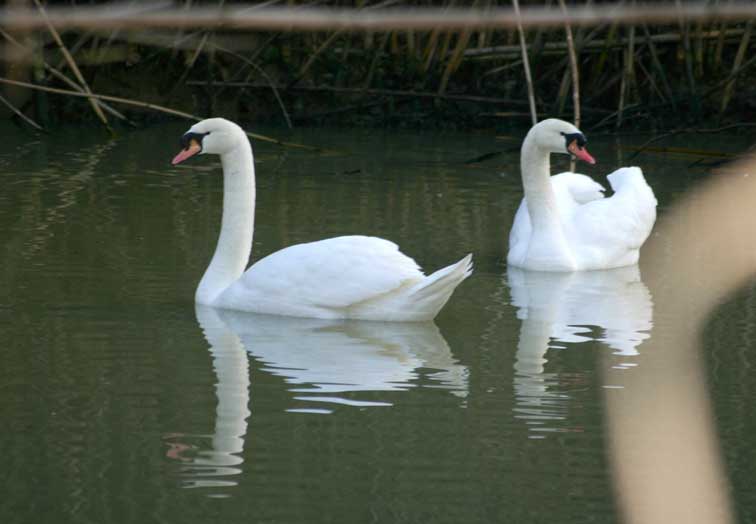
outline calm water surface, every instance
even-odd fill
[[[287,245],[342,234],[367,233],[395,240],[428,271],[474,252],[476,269],[433,324],[404,325],[277,318],[195,308],[192,292],[212,254],[219,227],[222,190],[219,164],[213,157],[170,167],[184,123],[106,137],[93,130],[68,129],[49,136],[32,136],[5,127],[0,162],[0,227],[3,233],[0,308],[3,355],[0,402],[3,491],[0,501],[0,522],[125,523],[175,522],[380,523],[616,522],[619,518],[607,449],[606,391],[618,387],[615,377],[643,370],[640,358],[663,318],[654,318],[653,295],[637,268],[586,275],[536,275],[505,267],[506,236],[521,195],[516,138],[481,134],[421,135],[400,132],[303,130],[285,138],[328,148],[317,153],[257,143],[258,202],[254,260]],[[756,387],[756,291],[745,288],[715,311],[704,333],[703,363],[739,522],[756,520],[756,419],[750,404]],[[643,167],[660,201],[660,215],[683,192],[707,175],[709,157],[645,154],[633,161]],[[600,165],[583,170],[597,177],[624,163],[644,136],[619,141],[595,137],[590,146]],[[717,151],[741,152],[750,142],[738,137],[685,138],[666,143]],[[497,150],[505,153],[476,163],[467,161]]]

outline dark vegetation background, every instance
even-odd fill
[[[153,30],[64,32],[60,37],[92,93],[125,97],[202,116],[220,115],[241,121],[298,126],[327,125],[470,129],[523,127],[530,124],[525,77],[517,32],[508,30],[350,33],[252,32]],[[709,128],[752,122],[756,113],[753,21],[624,26],[611,25],[572,29],[579,70],[582,127],[593,130],[662,130],[683,126]],[[572,86],[565,30],[552,28],[526,31],[527,50],[532,69],[539,117],[554,116],[573,119]],[[3,30],[2,77],[71,90],[71,81],[82,86],[51,30],[17,34]],[[19,111],[44,127],[66,122],[96,122],[100,119],[86,99],[4,85],[2,89],[4,116],[20,120]],[[264,5],[327,5],[368,9],[409,6],[511,6],[510,0],[377,1],[271,2]],[[125,118],[106,114],[109,124],[172,118],[164,113],[110,102]],[[83,5],[73,1],[14,0],[5,4],[29,7]],[[256,2],[186,1],[173,3],[190,11],[198,6],[244,4],[254,7]],[[522,5],[559,5],[545,0]]]

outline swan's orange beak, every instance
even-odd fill
[[[577,140],[570,143],[567,149],[573,156],[590,164],[594,164],[596,163],[595,159],[591,156],[585,147],[580,147],[577,142]]]
[[[172,161],[172,165],[176,165],[193,156],[200,152],[202,148],[199,142],[195,139],[191,139],[188,146],[177,154]]]

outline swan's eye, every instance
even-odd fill
[[[589,153],[585,147],[587,142],[584,136],[579,133],[566,134],[562,133],[566,141],[566,152],[576,158],[585,161],[590,164],[595,164],[595,160]]]
[[[192,132],[188,132],[183,135],[180,139],[180,144],[182,149],[187,149],[191,142],[193,140],[202,146],[202,141],[204,137],[210,134],[209,132],[201,133]]]
[[[565,148],[569,151],[571,146],[574,142],[579,149],[583,149],[587,143],[586,139],[582,133],[561,133],[565,140]]]

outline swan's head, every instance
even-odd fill
[[[182,150],[172,160],[173,165],[178,164],[189,158],[198,154],[213,154],[222,155],[231,151],[238,147],[241,141],[248,141],[245,133],[237,124],[222,118],[210,118],[199,122],[194,125],[181,137],[180,142]]]
[[[586,148],[587,140],[581,131],[573,125],[567,122],[557,119],[548,119],[540,122],[531,128],[526,139],[535,140],[536,145],[540,148],[552,153],[558,153],[569,154],[590,164],[595,164],[595,160],[588,152]]]

